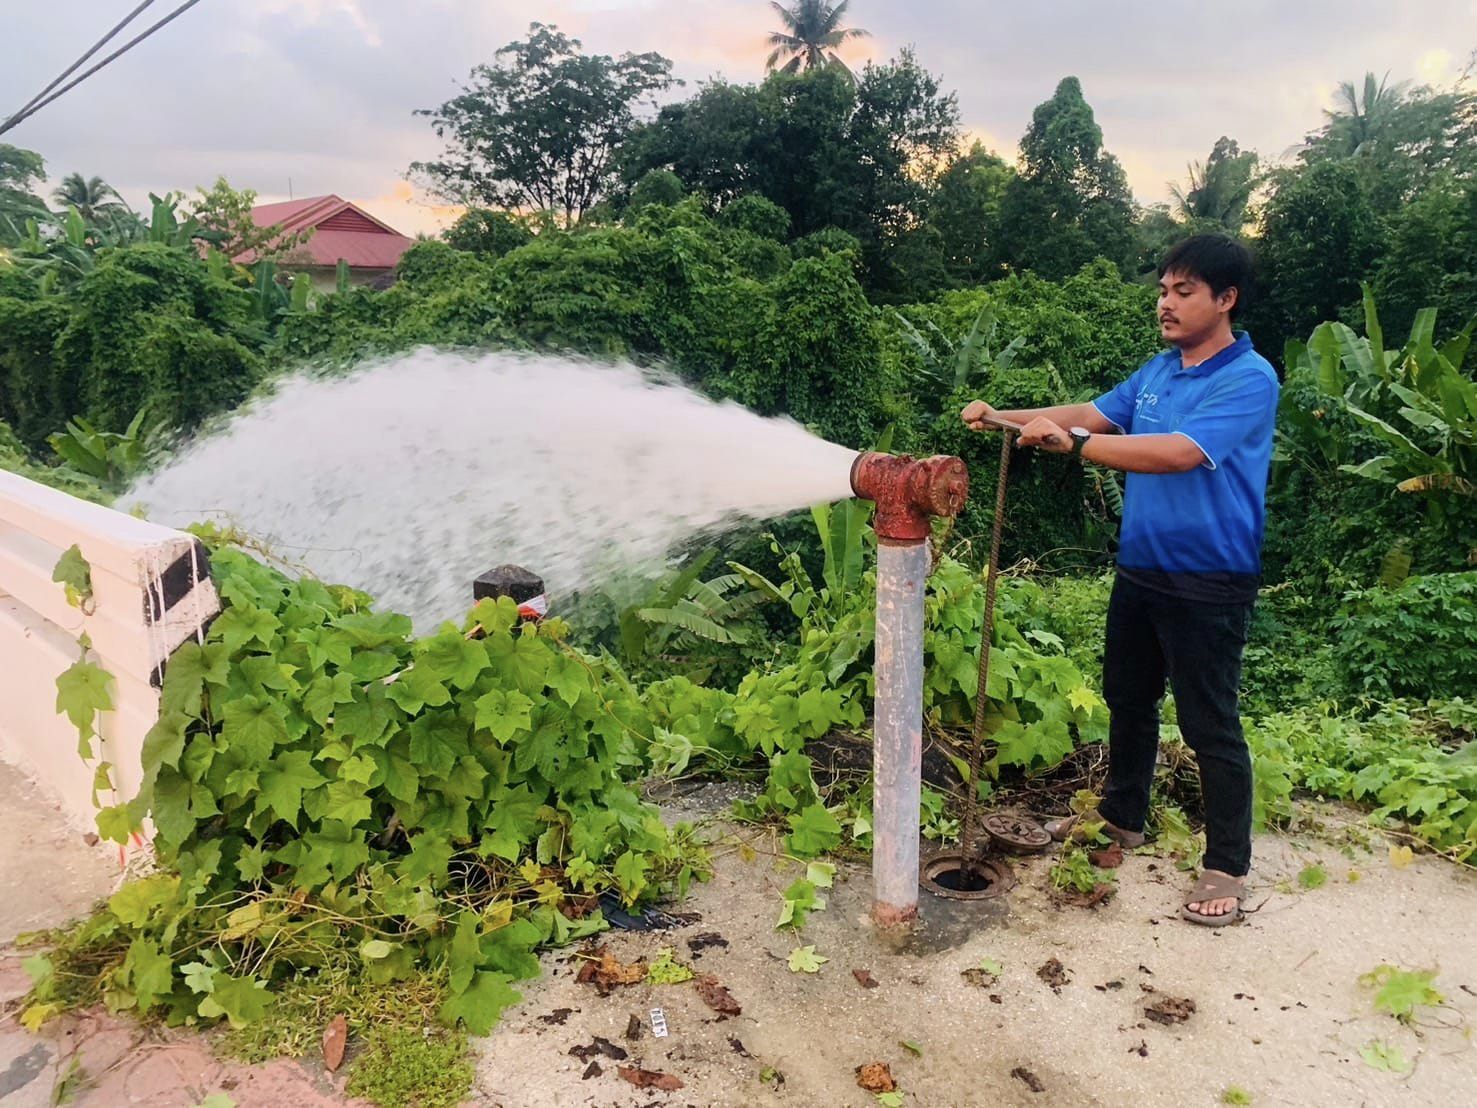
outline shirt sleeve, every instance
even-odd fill
[[[1255,371],[1230,377],[1210,390],[1173,432],[1189,438],[1205,455],[1204,465],[1213,470],[1231,452],[1274,419],[1278,388],[1275,381],[1266,372]]]
[[[1145,366],[1138,369],[1116,387],[1091,402],[1098,412],[1125,433],[1131,433],[1137,398]]]

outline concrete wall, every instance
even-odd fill
[[[193,537],[80,499],[0,470],[0,757],[19,766],[60,802],[69,820],[83,829],[93,828],[93,786],[97,760],[110,762],[116,794],[100,793],[98,802],[105,805],[132,798],[140,784],[142,739],[158,715],[158,688],[164,662],[178,645],[196,636],[220,608],[203,548]],[[101,714],[94,761],[86,764],[79,756],[76,728],[56,708],[56,677],[80,656],[79,638],[85,633],[92,643],[88,658],[114,676],[114,710]],[[51,579],[59,557],[75,543],[90,565],[93,595],[81,610],[67,603],[64,587]]]

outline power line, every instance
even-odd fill
[[[109,41],[117,35],[119,31],[152,4],[155,0],[144,0],[101,38],[94,45],[11,116],[6,119],[0,127],[0,132],[11,127],[13,121],[17,122],[43,98]]]
[[[187,0],[183,4],[115,51],[43,99],[36,101],[0,125],[1,135],[49,104],[172,21],[201,0]]]

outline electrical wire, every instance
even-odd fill
[[[4,121],[3,128],[8,128],[13,120],[17,121],[43,98],[109,41],[116,36],[118,32],[156,0],[144,0],[101,38],[94,45],[19,109]]]
[[[135,46],[166,25],[174,21],[194,6],[199,3],[199,0],[184,0],[186,1],[155,24],[136,35],[92,67],[83,71],[59,89],[42,99],[34,100],[0,125],[0,135],[29,119],[42,108],[76,87],[104,66],[124,55]],[[77,66],[87,59],[83,58],[78,61]],[[128,20],[134,17],[128,15]]]

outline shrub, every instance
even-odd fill
[[[1397,588],[1378,587],[1352,590],[1344,594],[1341,614],[1333,620],[1330,630],[1335,646],[1335,654],[1348,688],[1377,699],[1395,696],[1472,698],[1477,695],[1477,571],[1410,577]]]

